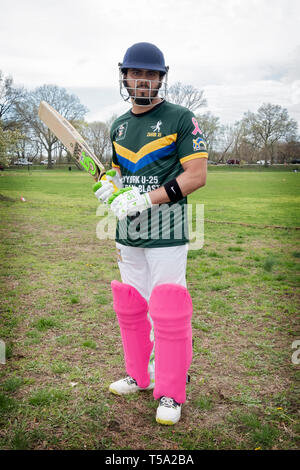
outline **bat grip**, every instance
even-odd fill
[[[100,172],[98,177],[97,178],[97,182],[101,180],[101,179],[106,173],[106,171],[104,170]]]

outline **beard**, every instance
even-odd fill
[[[128,84],[126,79],[123,80],[124,86],[125,86],[130,97],[134,100],[135,104],[143,106],[146,106],[151,105],[154,99],[157,98],[159,89],[161,85],[160,81],[158,87],[158,88],[151,91],[150,89],[146,87],[140,88],[129,88]],[[142,94],[146,94],[148,96],[136,96],[136,91],[141,89],[144,90],[147,89],[147,92],[143,91]]]
[[[134,99],[135,104],[139,105],[143,105],[145,106],[150,105],[152,104],[152,100],[156,97],[151,98],[137,97],[135,98]]]

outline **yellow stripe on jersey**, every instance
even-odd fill
[[[200,158],[208,158],[208,153],[206,152],[199,152],[201,153],[197,153],[189,155],[180,159],[180,163],[182,164],[188,161],[189,161]]]
[[[115,142],[113,142],[114,147],[117,154],[133,163],[137,163],[142,158],[150,153],[163,148],[171,144],[176,141],[177,137],[177,133],[169,135],[148,143],[142,147],[138,152],[134,152],[126,148]]]
[[[120,165],[118,165],[113,162],[112,163],[112,167],[115,168],[120,168]]]

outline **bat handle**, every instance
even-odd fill
[[[110,182],[111,182],[114,188],[114,192],[116,192],[123,187],[123,183],[116,170],[112,169],[112,170],[107,171],[105,175],[101,178]]]
[[[100,175],[96,183],[93,188],[94,192],[99,189],[100,186],[101,188],[101,181],[106,181],[110,182],[113,186],[114,191],[112,192],[114,193],[118,192],[123,186],[122,181],[118,174],[117,174],[116,170],[108,170],[110,171],[100,173]]]
[[[106,171],[104,170],[100,172],[97,178],[97,182],[101,180],[103,176],[107,175],[106,174]]]

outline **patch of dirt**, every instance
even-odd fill
[[[15,202],[18,200],[4,195],[0,194],[0,201]]]

